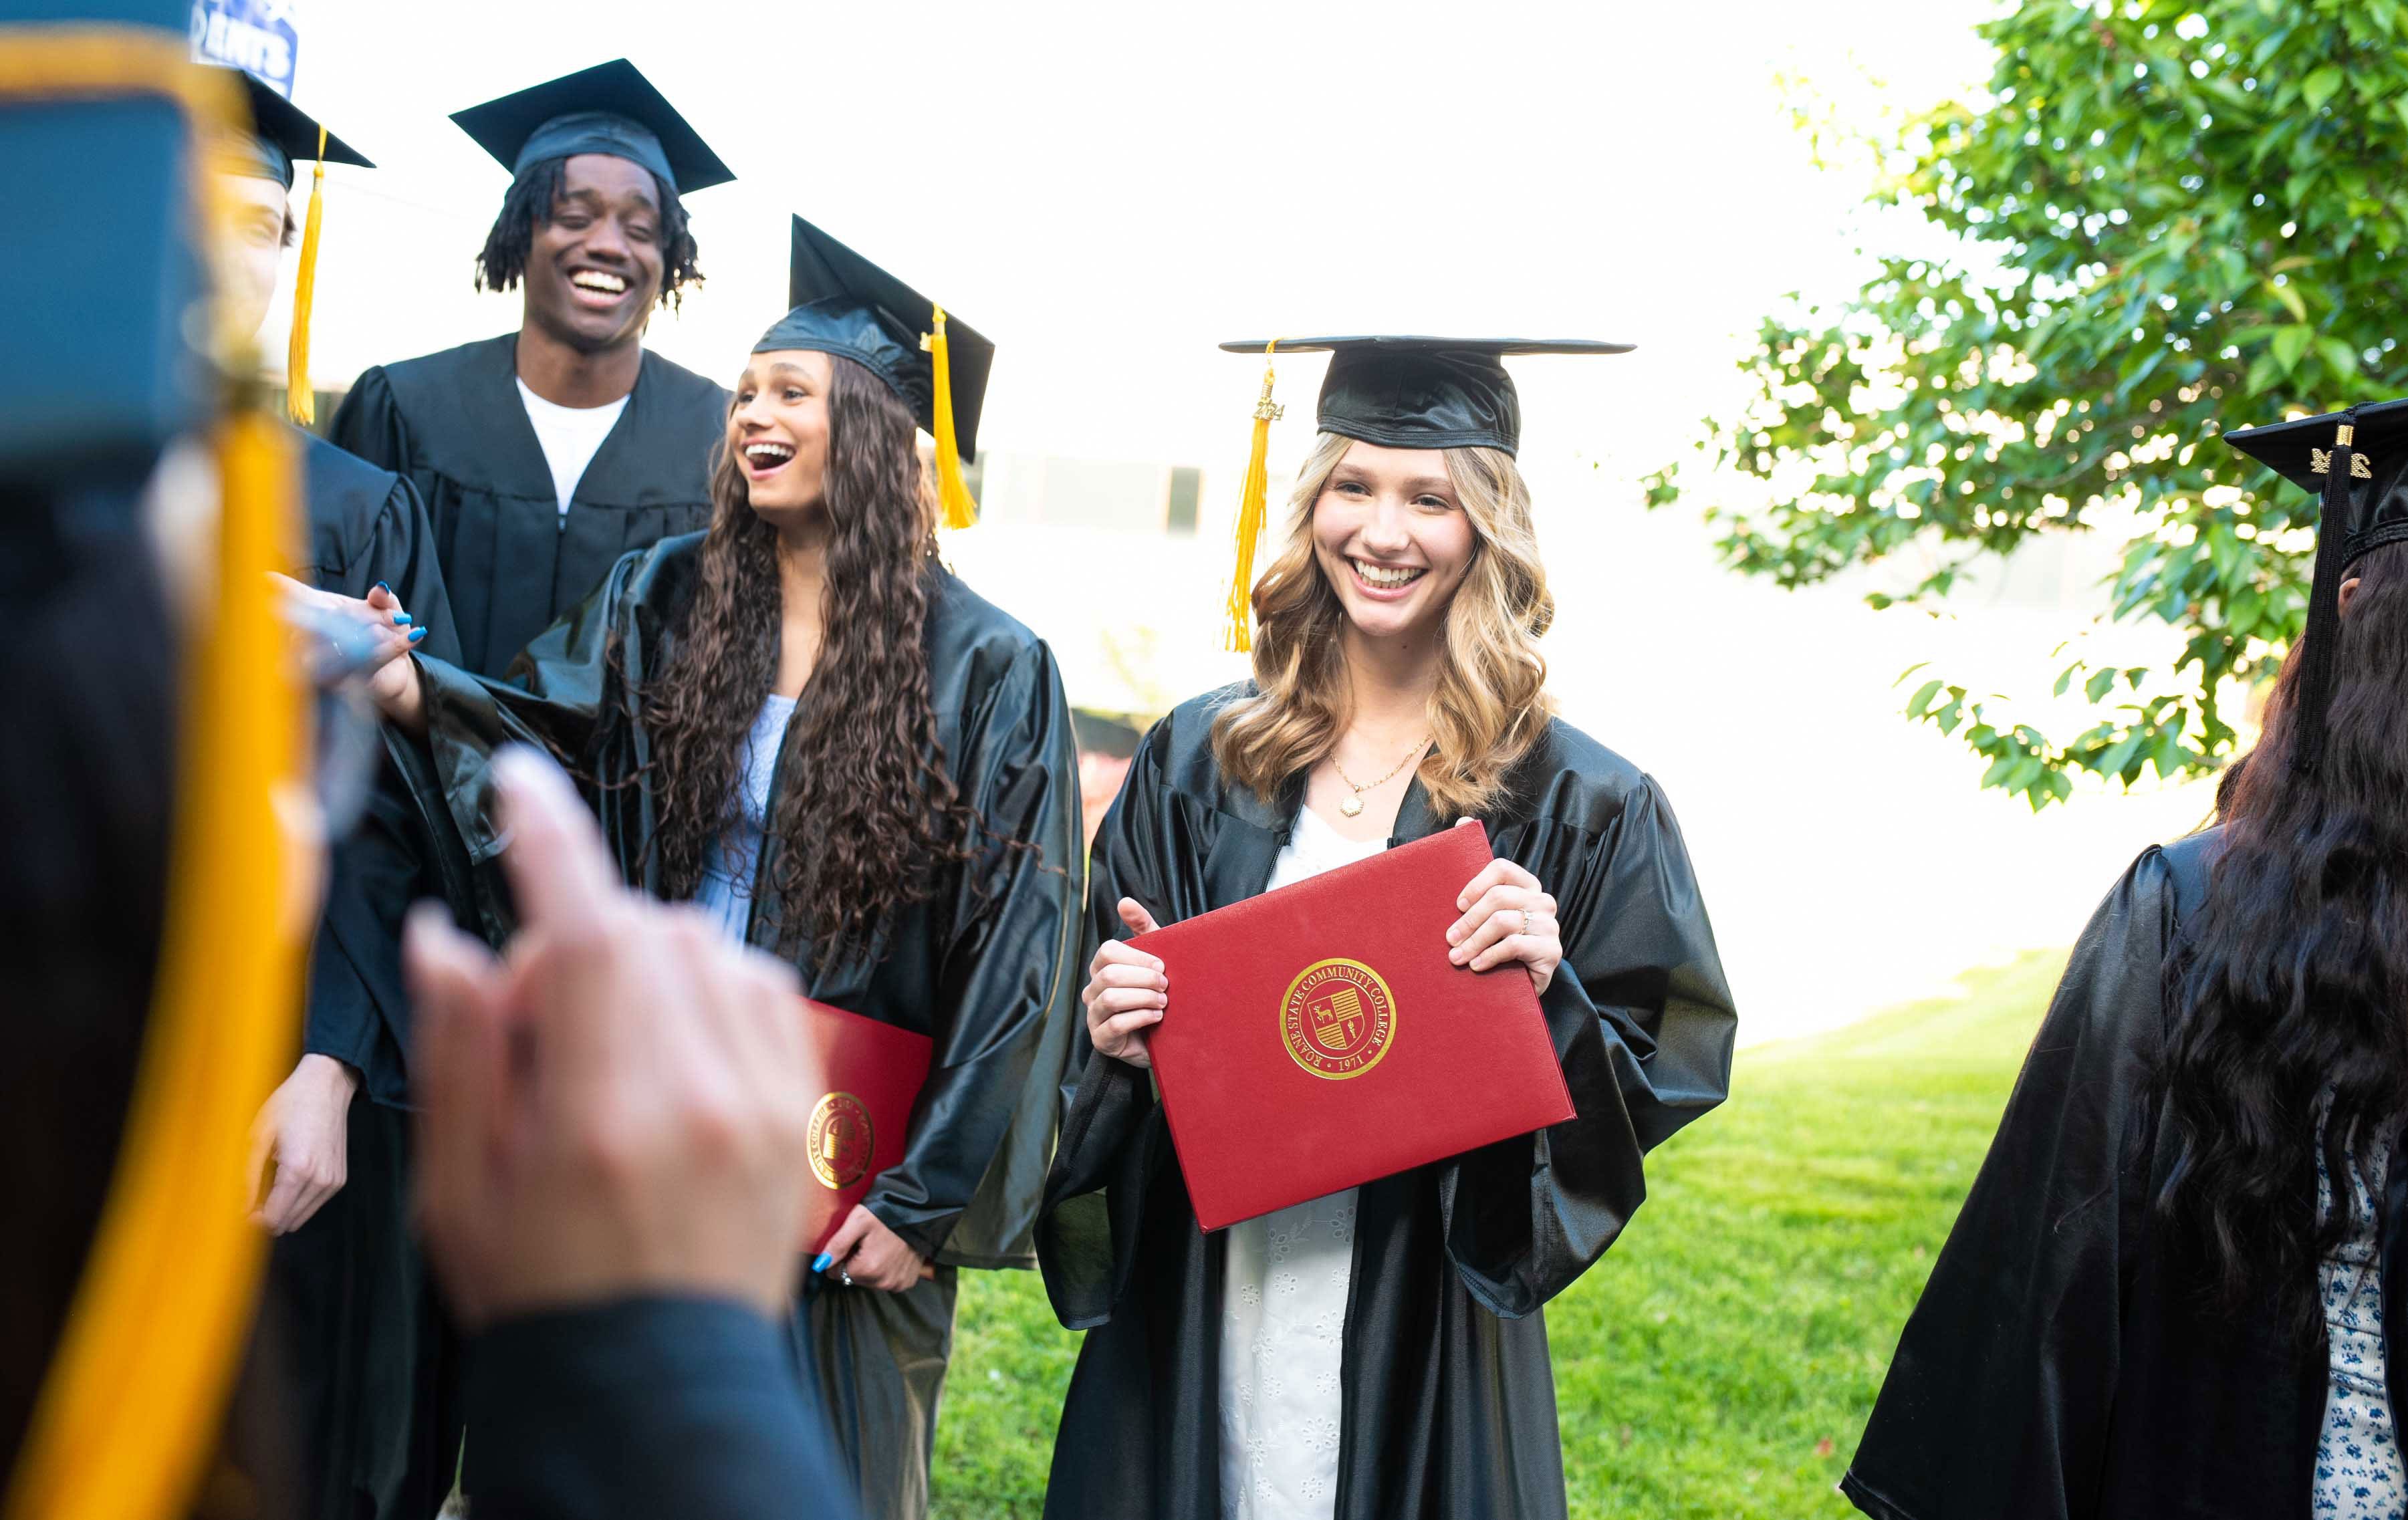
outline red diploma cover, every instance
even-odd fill
[[[933,1047],[930,1038],[803,997],[807,1029],[820,1066],[823,1093],[812,1109],[809,1136],[811,1182],[802,1235],[803,1254],[816,1256],[881,1173],[904,1156],[911,1111],[931,1063]]]
[[[1208,1231],[1575,1117],[1531,982],[1517,963],[1478,974],[1447,960],[1458,893],[1494,858],[1484,826],[1458,827],[1139,937],[1131,943],[1164,961],[1170,988],[1166,1019],[1154,1028],[1148,1049],[1197,1222]]]

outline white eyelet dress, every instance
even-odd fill
[[[2327,1407],[2317,1446],[2312,1512],[2317,1520],[2401,1520],[2408,1512],[2408,1488],[2387,1390],[2379,1246],[2374,1217],[2374,1197],[2386,1185],[2388,1154],[2379,1148],[2370,1161],[2352,1165],[2349,1228],[2331,1255],[2320,1263],[2320,1291],[2328,1328],[2329,1378]],[[2320,1147],[2316,1158],[2318,1218],[2327,1218],[2336,1202]]]
[[[1345,1322],[1351,1294],[1356,1192],[1350,1189],[1232,1226],[1226,1231],[1219,1369],[1220,1374],[1222,1513],[1226,1520],[1328,1520],[1334,1512],[1342,1398],[1340,1379]],[[1383,852],[1386,840],[1349,840],[1307,808],[1301,808],[1268,883],[1275,889]]]

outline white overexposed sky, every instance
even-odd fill
[[[1528,472],[1563,616],[1546,643],[1566,715],[1656,773],[1678,804],[1753,1040],[1805,1031],[1942,987],[1962,968],[2027,947],[2065,944],[2137,848],[2185,830],[2206,807],[2203,789],[2084,795],[2042,817],[1973,785],[1979,767],[1951,741],[1901,722],[1898,671],[1921,658],[1984,689],[2045,694],[2055,647],[2102,613],[2108,542],[2061,546],[1957,598],[1944,619],[1866,610],[1860,583],[1789,595],[1716,568],[1698,510],[1727,484],[1705,480],[1678,509],[1646,513],[1638,479],[1687,450],[1700,418],[1743,394],[1732,363],[1786,292],[1838,297],[1864,278],[1863,240],[1932,242],[1928,230],[1864,214],[1865,166],[1819,167],[1789,108],[1799,79],[1844,122],[1871,123],[1979,86],[1990,61],[1972,30],[1988,0],[1867,0],[1842,7],[1748,0],[1711,7],[1625,4],[750,5],[305,0],[294,98],[383,166],[330,170],[314,365],[322,380],[516,326],[517,297],[473,294],[470,265],[508,179],[445,114],[586,65],[627,55],[678,105],[740,178],[689,200],[709,284],[652,325],[655,348],[724,381],[783,305],[788,212],[800,211],[977,325],[999,347],[980,443],[996,453],[1198,465],[1208,473],[1198,538],[992,523],[949,541],[957,568],[1055,644],[1077,702],[1125,707],[1133,656],[1151,688],[1174,698],[1240,673],[1212,641],[1231,505],[1261,362],[1216,352],[1223,337],[1378,331],[1619,338],[1640,346],[1624,358],[1517,360]],[[1319,359],[1282,361],[1274,496],[1306,449]],[[2093,636],[2123,664],[2169,659],[2161,632],[2109,628]],[[263,346],[282,353],[282,306]]]

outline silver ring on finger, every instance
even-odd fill
[[[853,1281],[847,1270],[839,1267],[838,1274],[840,1284],[848,1288],[853,1286]]]
[[[1532,920],[1529,909],[1524,908],[1519,911],[1522,922],[1522,934],[1526,937],[1532,934]]]

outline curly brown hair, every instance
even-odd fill
[[[912,416],[888,388],[857,363],[833,355],[824,502],[830,521],[819,654],[783,738],[775,808],[763,841],[782,952],[793,954],[809,935],[816,966],[866,951],[889,915],[933,895],[938,867],[969,860],[980,825],[945,769],[933,710],[924,630],[937,563],[936,506],[922,479]],[[781,593],[775,527],[752,511],[739,461],[724,441],[710,478],[714,514],[701,551],[698,585],[666,669],[644,692],[645,723],[655,743],[657,822],[650,839],[664,896],[688,898],[698,889],[714,843],[737,819],[747,736],[775,680],[781,645]]]

